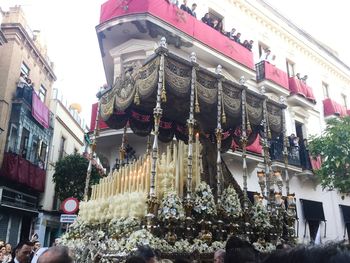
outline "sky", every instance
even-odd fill
[[[78,103],[82,105],[82,117],[90,124],[91,104],[97,101],[95,95],[100,87],[106,82],[95,29],[99,19],[100,6],[106,0],[75,0],[71,1],[65,0],[0,0],[0,7],[5,10],[14,5],[22,5],[29,25],[32,30],[40,29],[42,37],[47,44],[49,57],[55,64],[55,72],[57,76],[57,80],[54,85],[64,96],[68,100],[68,104],[73,103]],[[326,44],[339,52],[340,58],[350,66],[350,39],[347,35],[347,20],[350,1],[344,0],[321,1],[317,0],[265,0],[276,9],[298,26]],[[197,4],[206,0],[196,0]],[[197,14],[199,18],[203,14]]]

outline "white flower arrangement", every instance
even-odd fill
[[[163,198],[160,205],[158,212],[159,218],[163,220],[171,218],[180,219],[184,218],[184,209],[181,200],[177,194],[176,192],[172,191],[173,192],[166,193]]]
[[[234,217],[232,218],[237,218],[241,216],[242,212],[242,210],[240,202],[238,195],[235,190],[232,186],[230,186],[224,190],[222,195],[221,198],[221,203],[222,207],[228,215]]]
[[[270,218],[265,206],[262,203],[258,202],[252,206],[252,218],[253,226],[258,229],[261,229],[262,231],[270,229],[272,227],[270,223]]]
[[[109,225],[109,231],[116,236],[121,237],[119,236],[124,236],[128,235],[137,230],[141,229],[141,220],[138,218],[132,217],[129,217],[125,218],[116,218],[111,220],[108,225]]]
[[[258,242],[254,242],[253,245],[256,250],[262,253],[269,253],[275,250],[276,250],[275,244],[274,246],[272,243],[268,242],[262,242],[256,241]]]
[[[217,214],[216,206],[212,192],[212,191],[209,185],[204,182],[201,182],[197,187],[195,191],[194,210],[197,213],[201,215],[208,216],[212,216]]]

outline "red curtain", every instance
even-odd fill
[[[97,103],[96,103],[92,104],[91,118],[90,125],[90,131],[94,131],[95,127],[95,123],[97,114]],[[100,117],[99,120],[99,128],[102,129],[107,129],[108,127],[108,126]]]
[[[272,81],[288,90],[289,90],[289,86],[287,73],[281,70],[275,66],[270,63],[266,61],[265,61],[264,65],[265,69],[265,79]]]
[[[32,116],[45,128],[49,128],[49,110],[47,106],[42,102],[37,94],[33,91],[32,96]]]
[[[27,160],[15,154],[9,153],[5,153],[4,156],[2,167],[0,171],[0,175],[9,179],[16,182],[20,183],[40,192],[43,192],[45,189],[46,171],[31,163]]]

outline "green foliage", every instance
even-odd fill
[[[327,121],[327,128],[321,136],[316,137],[312,137],[309,146],[310,153],[312,156],[316,156],[320,155],[322,159],[322,164],[321,169],[315,171],[321,182],[321,184],[324,189],[331,190],[337,189],[344,194],[350,194],[350,116],[342,118],[334,118]]]
[[[77,154],[73,154],[67,156],[59,161],[55,165],[55,172],[53,176],[53,180],[55,184],[55,190],[58,197],[61,201],[69,197],[74,197],[82,201],[83,197],[88,164],[88,160],[81,155]],[[96,184],[99,180],[100,176],[95,166],[93,166],[91,174],[90,186]]]

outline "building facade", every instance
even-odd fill
[[[2,14],[1,30],[8,42],[0,46],[0,126],[3,132],[0,137],[0,162],[1,166],[0,187],[1,194],[0,209],[1,216],[0,229],[0,239],[15,245],[19,240],[28,239],[33,229],[33,223],[39,212],[39,200],[45,189],[46,172],[48,164],[48,156],[53,130],[53,116],[49,109],[52,87],[56,77],[53,71],[53,65],[47,57],[46,50],[40,42],[40,36],[38,32],[32,32],[29,28],[21,8],[17,6]]]
[[[38,234],[40,242],[45,246],[49,246],[53,243],[55,238],[59,237],[61,232],[60,213],[59,201],[55,195],[55,185],[53,181],[53,175],[55,171],[55,163],[67,155],[74,154],[82,154],[84,150],[84,135],[86,131],[86,127],[85,122],[79,117],[80,110],[80,106],[76,104],[68,105],[67,103],[59,93],[57,89],[54,89],[53,96],[50,109],[53,114],[53,124],[54,128],[50,153],[48,160],[48,164],[45,191],[41,199],[41,209],[38,217],[36,220],[34,228],[34,232]]]
[[[350,238],[345,233],[348,226],[344,212],[350,203],[349,197],[343,196],[334,191],[330,192],[324,191],[318,183],[312,170],[318,165],[317,161],[310,159],[307,150],[307,139],[312,135],[318,135],[324,130],[327,118],[338,117],[348,115],[348,99],[350,95],[350,68],[328,48],[311,36],[293,24],[262,0],[256,1],[245,0],[205,1],[198,3],[197,19],[167,1],[159,0],[148,0],[139,5],[127,0],[120,4],[108,0],[102,7],[100,24],[96,27],[108,86],[113,88],[126,75],[129,70],[150,61],[163,36],[165,36],[168,50],[187,61],[195,51],[197,63],[207,70],[214,72],[218,65],[222,65],[222,76],[235,83],[243,83],[249,91],[266,96],[273,101],[280,101],[281,96],[287,107],[285,111],[286,134],[289,139],[288,156],[289,189],[296,195],[297,218],[295,228],[299,242],[307,243],[315,239],[317,230],[321,230],[322,238],[326,240],[341,240]],[[100,135],[97,141],[97,152],[103,164],[111,170],[116,167],[123,131],[109,128],[107,124],[100,120]],[[260,192],[257,174],[265,164],[258,138],[254,145],[248,150],[247,161],[248,178],[247,185],[249,193]],[[239,185],[243,187],[242,153],[239,149],[222,154],[225,163]],[[273,169],[284,169],[283,145],[277,140],[269,142]],[[147,147],[147,137],[138,137],[128,130],[128,142],[137,156],[141,156]],[[222,20],[227,35],[218,32],[198,19],[208,12],[212,19]],[[229,34],[232,28],[241,33],[241,42],[253,40],[254,44],[251,50],[230,39]],[[93,105],[90,129],[94,130],[97,106]],[[128,98],[120,94],[119,106],[123,104]],[[112,116],[123,116],[116,109]]]

